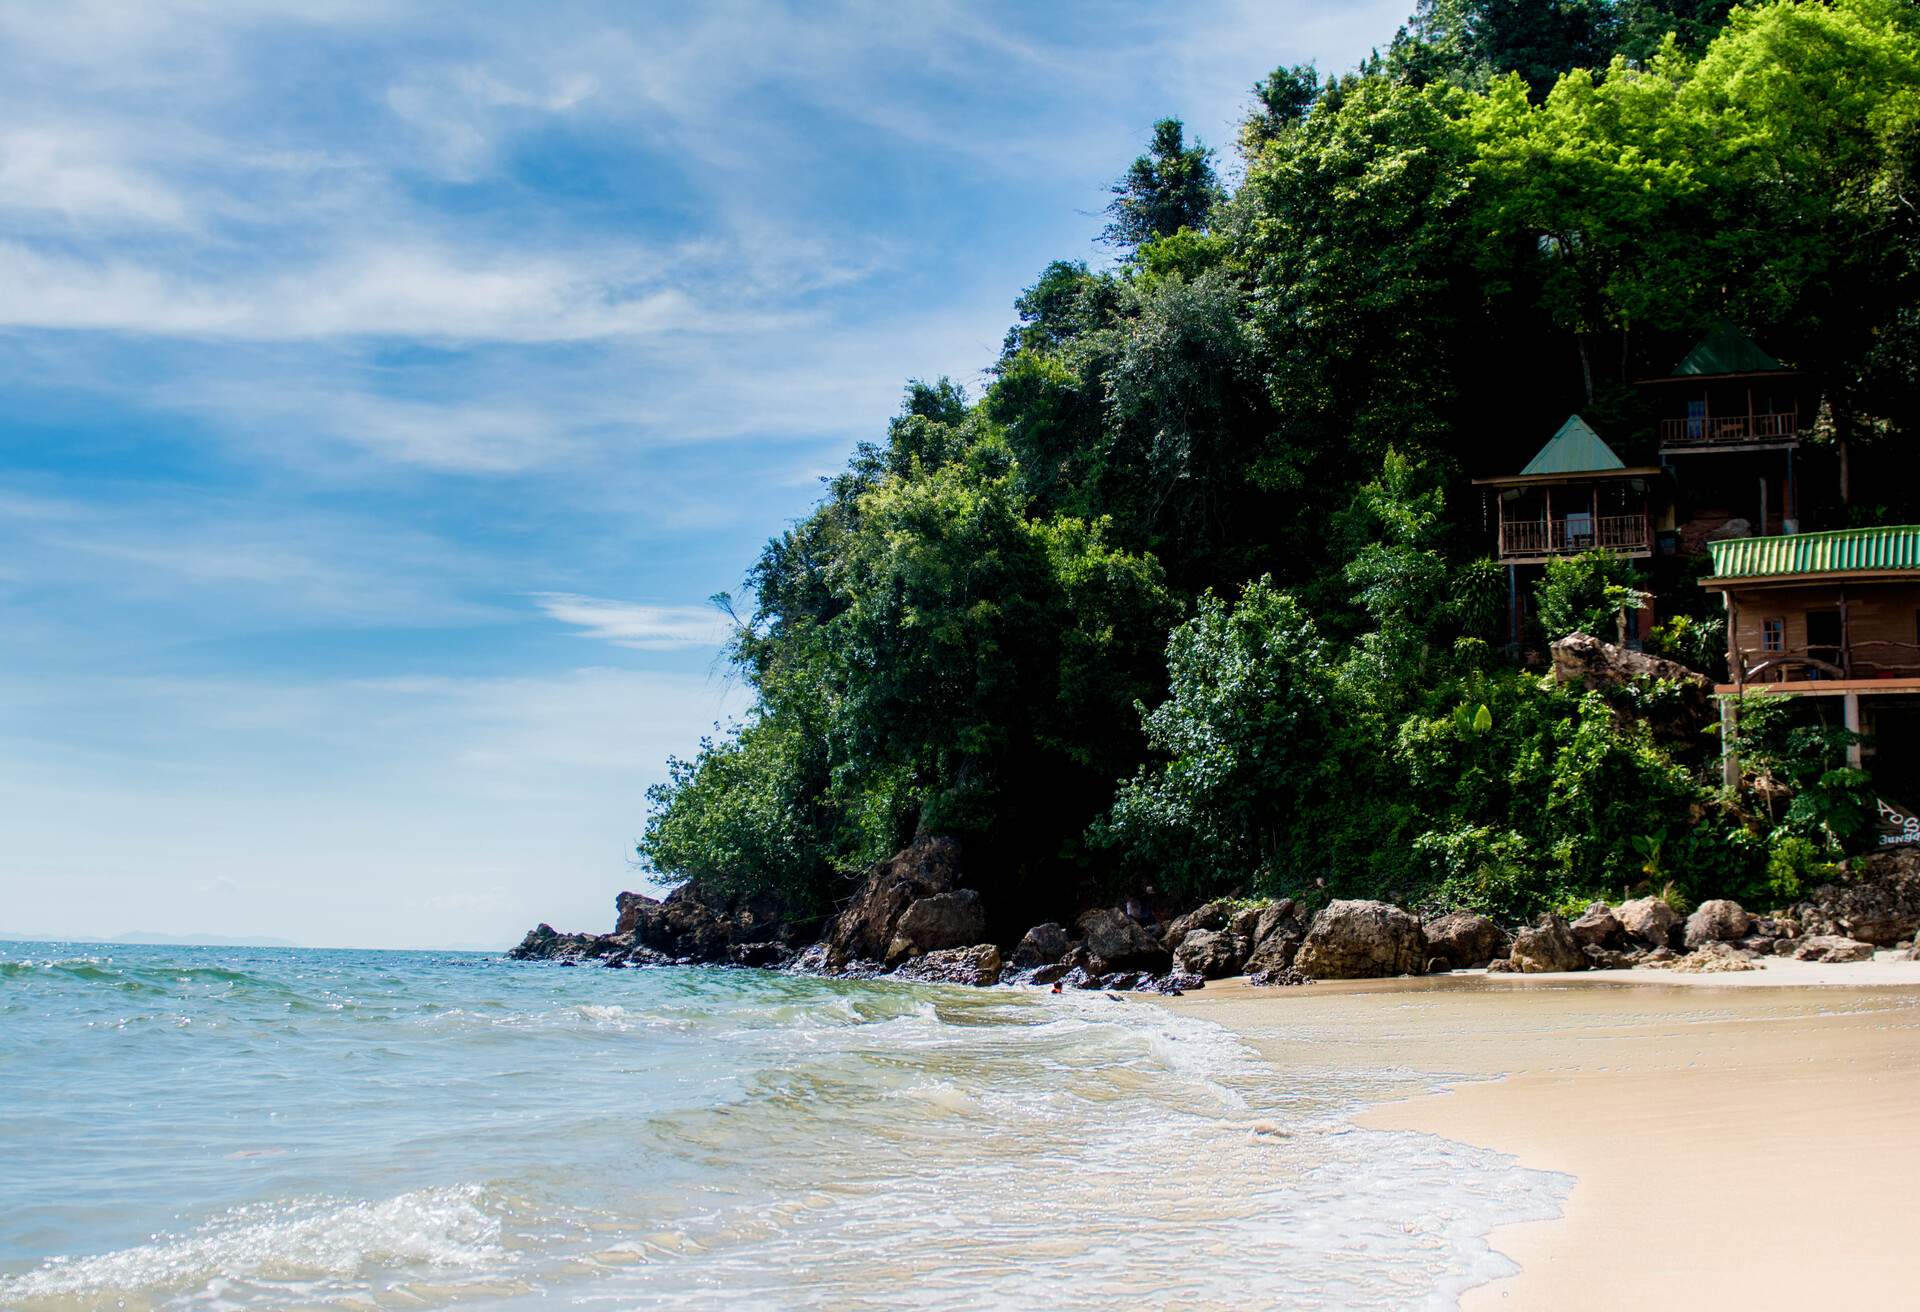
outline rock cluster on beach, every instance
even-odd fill
[[[823,921],[791,918],[777,898],[720,897],[686,885],[660,900],[629,892],[616,898],[617,922],[609,935],[565,934],[542,923],[507,955],[515,959],[628,966],[716,964],[858,978],[880,977],[977,986],[1012,983],[1112,991],[1181,992],[1240,975],[1254,985],[1286,985],[1473,969],[1522,974],[1643,967],[1689,972],[1750,971],[1764,955],[1831,964],[1870,960],[1877,948],[1899,948],[1920,961],[1920,851],[1901,849],[1864,858],[1842,879],[1815,889],[1792,907],[1759,916],[1724,898],[1702,902],[1684,917],[1659,896],[1593,903],[1571,922],[1555,914],[1509,931],[1482,914],[1458,909],[1422,918],[1406,908],[1371,900],[1333,900],[1313,914],[1294,900],[1214,900],[1162,921],[1139,899],[1087,908],[1071,920],[1038,923],[1009,945],[993,942],[981,894],[968,885],[957,842],[931,836],[872,867],[837,913]]]

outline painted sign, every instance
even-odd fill
[[[1884,799],[1877,799],[1880,827],[1879,843],[1884,846],[1891,845],[1920,844],[1920,817],[1910,811],[1895,807]]]

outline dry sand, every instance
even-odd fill
[[[1423,1131],[1512,1154],[1524,1165],[1575,1177],[1562,1218],[1502,1227],[1491,1243],[1521,1265],[1518,1275],[1469,1291],[1463,1308],[1612,1309],[1629,1306],[1920,1306],[1920,961],[1872,963],[1830,966],[1774,961],[1765,971],[1681,976],[1659,970],[1521,977],[1468,974],[1258,990],[1228,981],[1164,1004],[1239,1032],[1271,1062],[1295,1074],[1335,1068],[1379,1070],[1382,1101],[1357,1119],[1368,1127]]]

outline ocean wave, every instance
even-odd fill
[[[484,1191],[477,1185],[413,1191],[378,1202],[325,1200],[238,1209],[186,1236],[162,1236],[149,1244],[93,1256],[49,1259],[41,1268],[15,1277],[0,1277],[0,1306],[28,1308],[58,1300],[115,1296],[158,1297],[200,1287],[214,1280],[286,1282],[352,1278],[377,1269],[426,1267],[442,1272],[493,1269],[512,1260],[500,1244],[501,1222],[486,1209]]]

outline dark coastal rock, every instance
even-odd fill
[[[1424,973],[1427,943],[1420,921],[1408,911],[1382,902],[1362,900],[1336,900],[1318,913],[1294,957],[1294,965],[1304,973],[1323,979],[1369,978]]]
[[[1684,665],[1612,644],[1583,633],[1574,633],[1552,643],[1552,676],[1557,683],[1577,686],[1606,695],[1634,692],[1655,679],[1675,687],[1677,696],[1660,698],[1650,706],[1646,698],[1631,695],[1615,703],[1616,715],[1648,723],[1656,737],[1677,742],[1697,742],[1700,732],[1718,717],[1711,680]]]
[[[555,960],[586,955],[594,941],[594,936],[579,934],[562,934],[546,923],[542,923],[523,937],[521,942],[506,954],[510,960]]]
[[[1294,925],[1304,932],[1304,924],[1297,905],[1292,899],[1282,899],[1249,906],[1236,913],[1229,924],[1231,931],[1257,948],[1277,930],[1287,925]]]
[[[1852,963],[1872,960],[1875,948],[1872,943],[1836,935],[1814,934],[1801,939],[1791,954],[1795,960],[1827,963]]]
[[[1039,985],[1048,985],[1061,980],[1072,970],[1077,968],[1064,961],[1057,961],[1036,967],[1024,969],[1022,978],[1024,982]]]
[[[616,895],[616,935],[628,935],[633,942],[676,959],[685,958],[695,963],[727,963],[733,961],[731,949],[738,944],[789,941],[789,911],[783,899],[771,894],[740,896],[710,891],[691,881],[658,900],[632,891]]]
[[[1594,946],[1605,948],[1619,948],[1626,936],[1623,926],[1610,907],[1605,902],[1592,902],[1581,916],[1569,925],[1569,929],[1577,943],[1583,947]]]
[[[1247,955],[1246,943],[1225,929],[1194,929],[1180,941],[1173,954],[1175,969],[1181,973],[1199,976],[1204,979],[1222,979],[1238,973]]]
[[[1687,949],[1696,949],[1710,942],[1728,942],[1747,936],[1753,920],[1738,903],[1724,899],[1713,899],[1701,903],[1687,919],[1682,942]]]
[[[1588,968],[1597,970],[1628,969],[1637,964],[1642,954],[1635,952],[1621,951],[1607,948],[1598,944],[1586,944],[1581,947],[1581,952],[1585,955]]]
[[[861,959],[885,960],[893,946],[899,921],[914,903],[956,890],[961,878],[959,843],[949,838],[923,836],[891,858],[872,867],[851,900],[829,926],[824,937],[831,958],[838,964]]]
[[[1622,903],[1614,913],[1627,935],[1649,948],[1669,947],[1674,926],[1679,922],[1678,916],[1663,899],[1649,896]]]
[[[1804,933],[1849,937],[1883,947],[1896,947],[1920,935],[1920,849],[1902,847],[1855,860],[1847,879],[1816,888],[1805,902],[1795,907],[1795,917]]]
[[[1177,997],[1185,992],[1203,989],[1206,982],[1204,978],[1193,974],[1174,971],[1158,977],[1143,977],[1136,986],[1136,991]]]
[[[958,984],[982,987],[997,983],[1003,967],[999,949],[993,944],[979,944],[970,947],[937,949],[908,961],[894,972],[894,977],[922,982]]]
[[[895,925],[886,959],[893,961],[938,950],[962,947],[980,942],[986,936],[987,924],[978,893],[971,889],[958,889],[914,900],[900,916]]]
[[[1488,916],[1457,909],[1426,923],[1427,952],[1430,968],[1446,970],[1478,967],[1507,953],[1509,938]]]
[[[1257,970],[1248,975],[1247,982],[1251,987],[1262,987],[1310,985],[1314,982],[1313,978],[1294,968]]]
[[[1249,975],[1264,971],[1283,971],[1292,966],[1304,936],[1304,928],[1293,922],[1286,922],[1275,928],[1250,952],[1240,968]]]
[[[1585,968],[1588,963],[1587,957],[1575,940],[1565,920],[1557,915],[1547,915],[1539,925],[1519,931],[1516,935],[1509,955],[1516,969],[1523,973],[1539,973],[1572,971]]]
[[[1511,973],[1519,973],[1519,969],[1510,958],[1498,958],[1489,962],[1486,968],[1488,975]]]
[[[1170,954],[1153,935],[1118,908],[1099,908],[1083,913],[1076,922],[1091,962],[1090,971],[1095,974],[1104,974],[1121,969],[1130,968],[1160,973],[1167,969],[1171,960]]]
[[[1667,946],[1659,946],[1645,951],[1638,964],[1648,967],[1656,967],[1677,960],[1681,954]]]
[[[1017,968],[1026,968],[1060,961],[1070,951],[1071,939],[1066,928],[1052,921],[1029,929],[1012,953],[1011,964]]]
[[[730,946],[729,955],[733,964],[745,967],[768,968],[780,968],[794,953],[786,945],[777,941],[752,943],[737,943]]]
[[[1200,930],[1218,931],[1226,928],[1233,914],[1232,904],[1225,900],[1215,900],[1171,921],[1162,934],[1160,941],[1167,950],[1174,951],[1190,934]]]

